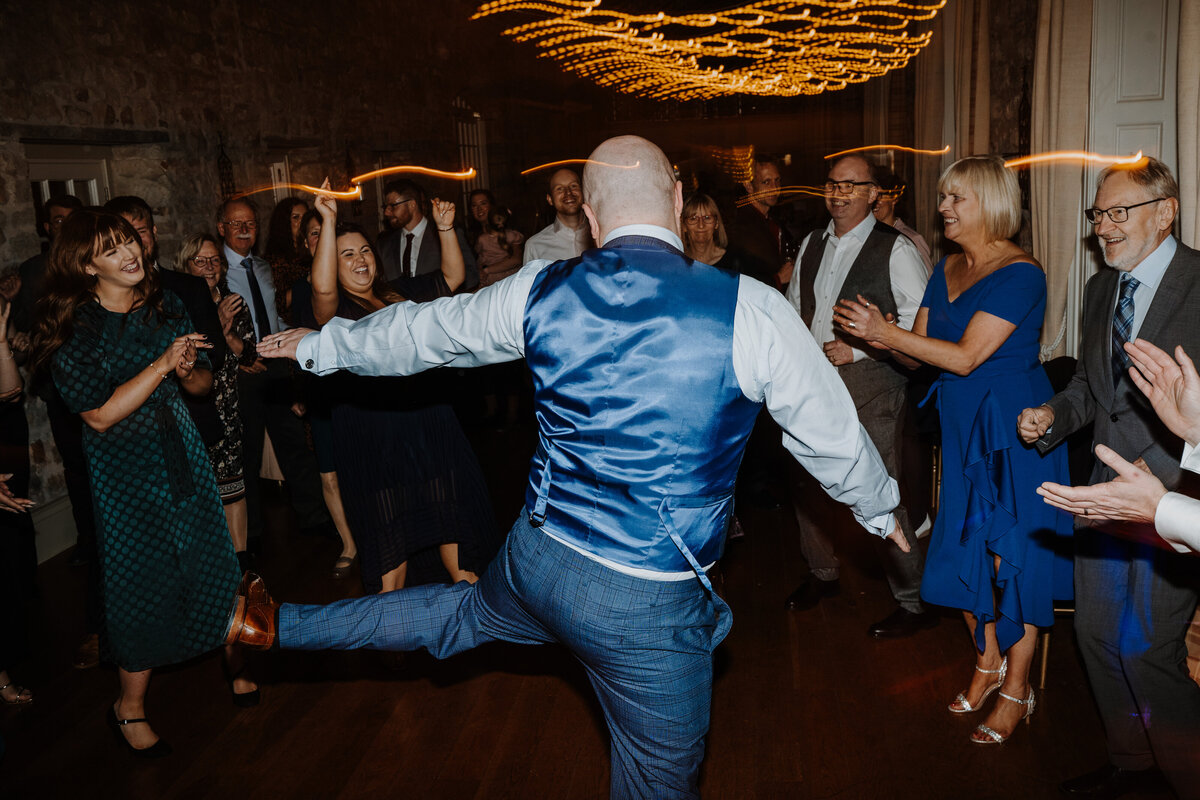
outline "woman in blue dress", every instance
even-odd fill
[[[1035,695],[1028,678],[1038,627],[1052,625],[1054,600],[1071,597],[1071,518],[1041,502],[1035,491],[1042,481],[1066,479],[1067,467],[1063,449],[1043,456],[1020,441],[1015,424],[1021,410],[1042,403],[1054,394],[1037,357],[1046,299],[1045,274],[1031,256],[1009,241],[1020,225],[1020,192],[1015,175],[995,156],[972,156],[952,164],[940,178],[938,211],[943,217],[946,238],[962,247],[962,253],[949,256],[936,266],[911,332],[892,324],[862,298],[840,301],[834,320],[842,330],[891,350],[901,363],[925,362],[943,370],[934,387],[942,426],[942,500],[929,546],[921,594],[927,602],[962,609],[978,653],[971,683],[948,707],[954,713],[974,712],[997,689],[1000,697],[990,715],[970,735],[979,744],[1001,744],[1035,710]]]

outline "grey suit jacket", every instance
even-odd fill
[[[1075,374],[1067,387],[1048,402],[1055,415],[1051,429],[1035,444],[1043,453],[1083,426],[1094,422],[1093,442],[1106,444],[1130,462],[1142,457],[1154,474],[1170,489],[1178,488],[1186,475],[1179,466],[1183,443],[1159,421],[1147,399],[1126,375],[1113,387],[1110,347],[1112,318],[1119,284],[1119,271],[1107,268],[1089,280],[1085,288],[1080,356]],[[1200,253],[1179,243],[1137,336],[1171,353],[1178,344],[1194,357],[1200,356]],[[1111,469],[1096,459],[1089,483],[1105,482],[1116,476]]]
[[[404,230],[394,230],[379,239],[376,249],[386,280],[391,281],[403,274],[403,262]],[[441,246],[435,224],[430,220],[425,232],[417,258],[416,275],[439,271],[441,264]],[[463,286],[459,287],[458,292],[469,291],[477,287],[479,283],[479,272],[473,249],[468,245],[464,231],[456,227],[455,232],[464,257],[465,275]]]

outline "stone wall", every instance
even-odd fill
[[[348,171],[366,172],[377,164],[416,163],[450,169],[459,168],[452,103],[457,95],[486,106],[497,128],[511,127],[514,114],[526,126],[549,118],[557,148],[587,135],[590,103],[582,104],[582,125],[562,125],[564,102],[593,90],[532,62],[533,55],[497,37],[495,23],[466,21],[474,7],[470,2],[400,3],[375,0],[329,4],[291,2],[174,4],[127,1],[87,4],[51,2],[4,5],[0,17],[5,42],[0,90],[0,267],[19,261],[39,249],[24,159],[24,144],[89,142],[112,146],[111,187],[113,194],[140,194],[153,205],[165,251],[170,254],[184,234],[210,228],[220,193],[218,161],[222,140],[239,190],[270,184],[270,163],[288,158],[293,182],[317,183],[328,174],[335,185],[346,186]],[[517,110],[488,101],[521,88],[532,74],[538,75],[539,104]],[[372,228],[376,218],[374,197],[358,209]],[[514,155],[513,162],[538,149],[533,145]],[[272,196],[265,194],[259,204],[268,211]]]

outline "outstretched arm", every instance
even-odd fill
[[[365,375],[410,375],[433,367],[449,365],[468,367],[514,360],[524,355],[524,310],[535,276],[551,262],[540,262],[527,266],[510,279],[468,295],[457,295],[423,303],[404,302],[392,304],[356,322],[334,317],[319,331],[289,330],[263,338],[259,353],[266,358],[295,358],[303,369],[321,375],[343,370]]]

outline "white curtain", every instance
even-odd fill
[[[955,10],[954,113],[956,124],[954,147],[951,155],[956,160],[970,155],[990,153],[990,80],[988,34],[988,0],[975,0],[975,2],[956,4]]]
[[[1184,0],[1180,5],[1177,90],[1178,144],[1178,174],[1181,195],[1180,231],[1182,242],[1194,248],[1200,240],[1200,142],[1198,135],[1200,128],[1200,3]]]
[[[916,70],[914,107],[916,148],[937,149],[942,148],[945,110],[945,54],[944,47],[945,13],[935,19],[931,41],[914,60]],[[912,210],[914,228],[936,249],[940,227],[936,212],[936,188],[941,166],[939,159],[921,155],[913,160],[914,170],[912,185],[909,190],[909,205]]]
[[[1040,0],[1033,87],[1031,147],[1034,153],[1062,150],[1086,150],[1088,130],[1092,25],[1092,0]],[[1063,162],[1039,166],[1030,173],[1033,253],[1046,270],[1048,289],[1046,313],[1042,334],[1042,359],[1046,360],[1063,354],[1070,277],[1076,260],[1085,252],[1080,245],[1085,171],[1083,164]]]

